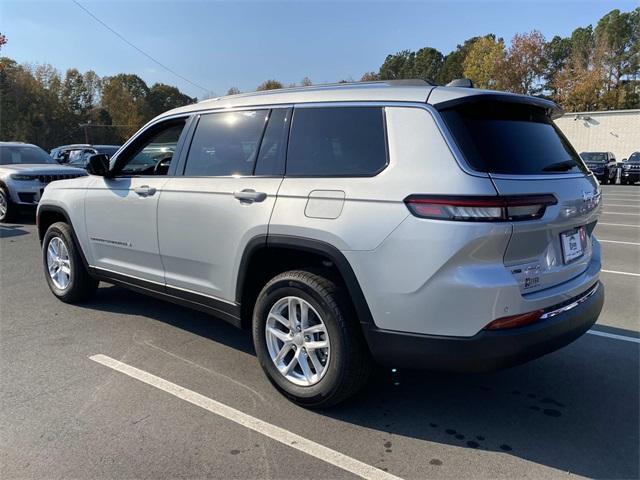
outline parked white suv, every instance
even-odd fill
[[[599,281],[600,247],[592,233],[598,217],[600,195],[598,183],[550,119],[559,113],[556,104],[541,99],[467,88],[439,87],[417,82],[384,82],[294,89],[217,98],[169,111],[144,126],[108,163],[101,155],[90,158],[89,177],[54,183],[45,190],[37,212],[47,282],[55,295],[65,302],[81,301],[95,292],[99,279],[198,309],[252,331],[258,360],[272,383],[289,398],[308,407],[333,405],[356,392],[366,381],[374,361],[385,366],[463,371],[489,370],[524,362],[568,344],[589,329],[600,313],[605,292]]]

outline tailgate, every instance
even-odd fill
[[[504,256],[504,262],[519,283],[523,293],[533,292],[570,280],[586,270],[592,255],[591,236],[596,223],[600,196],[597,182],[575,150],[553,122],[551,117],[555,111],[552,103],[529,97],[498,94],[478,94],[437,105],[469,168],[490,176],[500,197],[534,197],[540,195],[553,195],[555,202],[547,205],[542,217],[511,219],[513,231]]]
[[[591,176],[580,176],[572,178],[536,179],[536,180],[492,178],[500,195],[539,194],[554,194],[558,203],[547,208],[542,219],[522,222],[513,222],[513,232],[505,253],[504,262],[519,283],[522,292],[526,293],[544,289],[569,280],[580,274],[586,270],[592,255],[591,238],[599,210],[600,196],[597,183]]]

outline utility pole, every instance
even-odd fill
[[[88,123],[86,123],[82,125],[84,128],[85,142],[86,144],[90,144],[89,140],[88,129],[91,123],[91,120],[89,120]]]

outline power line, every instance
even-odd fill
[[[211,90],[204,87],[188,79],[162,63],[138,47],[128,40],[122,35],[108,25],[80,3],[76,0],[73,0],[73,2],[95,20],[127,44],[145,56],[158,65],[177,77],[202,90],[210,94]]]

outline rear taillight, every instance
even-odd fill
[[[427,195],[412,195],[403,200],[413,215],[423,218],[462,221],[480,221],[484,222],[507,221],[518,221],[539,219],[543,216],[547,206],[557,204],[556,198],[550,194],[543,195],[511,196],[457,196]]]
[[[536,311],[500,318],[493,321],[483,328],[486,330],[494,330],[512,328],[521,327],[535,322],[540,319],[544,312],[544,310],[536,310]]]

